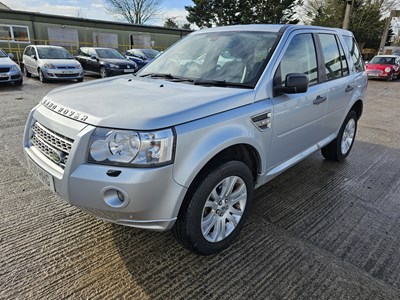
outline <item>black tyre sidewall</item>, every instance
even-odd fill
[[[103,78],[104,78],[108,77],[107,71],[105,67],[101,67],[100,70],[100,77]],[[103,77],[102,75],[104,71],[105,76]]]
[[[41,69],[40,68],[38,72],[39,74],[39,80],[43,83],[44,83],[48,80],[44,77],[44,75]]]
[[[23,72],[26,78],[27,77],[31,77],[31,75],[28,71],[24,65],[23,67]]]
[[[348,156],[352,149],[356,137],[357,129],[357,116],[356,112],[352,110],[348,114],[345,119],[340,129],[339,133],[337,137],[336,147],[337,155],[339,161],[342,161]],[[355,130],[352,142],[348,150],[345,154],[342,153],[341,148],[342,139],[346,126],[351,118],[355,121]]]
[[[253,195],[254,184],[252,175],[249,169],[244,163],[237,161],[229,161],[214,169],[204,177],[188,201],[185,212],[182,216],[184,219],[181,225],[181,241],[185,247],[194,252],[203,255],[209,255],[217,253],[229,247],[233,241],[238,235],[245,222],[250,206]],[[245,182],[247,189],[247,199],[245,209],[241,219],[232,233],[222,241],[214,243],[207,241],[204,237],[201,230],[201,224],[202,214],[205,203],[215,186],[224,179],[231,176],[238,176]]]

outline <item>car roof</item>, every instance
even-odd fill
[[[31,46],[39,48],[61,48],[65,49],[65,48],[61,46],[49,45],[29,45]]]
[[[105,47],[80,47],[80,49],[96,49],[94,50],[99,49],[111,49],[115,50],[117,49]]]
[[[398,55],[377,55],[374,57],[384,57],[397,58],[400,56]]]
[[[289,24],[250,24],[246,25],[237,25],[216,27],[198,30],[191,33],[191,35],[204,33],[205,32],[212,32],[235,31],[256,31],[277,32],[275,33],[282,32],[288,30],[304,29],[313,30],[331,30],[344,35],[353,35],[350,31],[344,29],[336,28],[325,27],[305,25]]]

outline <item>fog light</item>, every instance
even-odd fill
[[[122,208],[126,206],[129,202],[129,197],[127,193],[123,190],[119,188],[115,187],[106,187],[102,189],[101,194],[105,203],[109,206],[115,208]]]

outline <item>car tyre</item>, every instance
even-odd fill
[[[79,82],[83,82],[84,78],[78,78],[77,80],[78,84]]]
[[[23,67],[23,73],[25,77],[31,77],[31,73],[29,72],[28,71],[24,65]]]
[[[343,161],[349,154],[351,150],[354,143],[355,138],[357,129],[357,122],[358,118],[357,113],[353,110],[351,110],[346,117],[342,125],[336,138],[331,142],[320,150],[325,159],[333,161]]]
[[[101,78],[105,78],[108,77],[108,74],[106,69],[103,65],[100,69],[100,76]]]
[[[14,82],[14,85],[17,86],[22,86],[23,82],[23,79],[21,75],[21,79],[17,81]]]
[[[387,79],[387,81],[391,81],[395,78],[394,77],[393,71]]]
[[[44,75],[41,69],[38,69],[39,79],[42,83],[46,83],[47,81],[47,80]]]
[[[252,174],[248,166],[239,161],[228,161],[203,173],[203,176],[192,184],[193,188],[189,189],[181,208],[178,218],[172,230],[176,238],[184,247],[193,252],[202,255],[209,255],[217,253],[229,247],[229,246],[238,235],[245,222],[250,206],[253,195],[254,183]]]

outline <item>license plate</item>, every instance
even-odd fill
[[[35,163],[32,159],[28,158],[28,164],[29,168],[33,174],[37,177],[37,179],[41,182],[48,188],[52,191],[55,192],[54,181],[53,176],[48,173]]]
[[[8,77],[10,76],[6,73],[0,73],[0,77],[3,78]]]
[[[62,71],[62,74],[72,74],[75,72],[73,71]]]
[[[133,69],[124,69],[125,74],[126,73],[130,73],[136,71]]]

